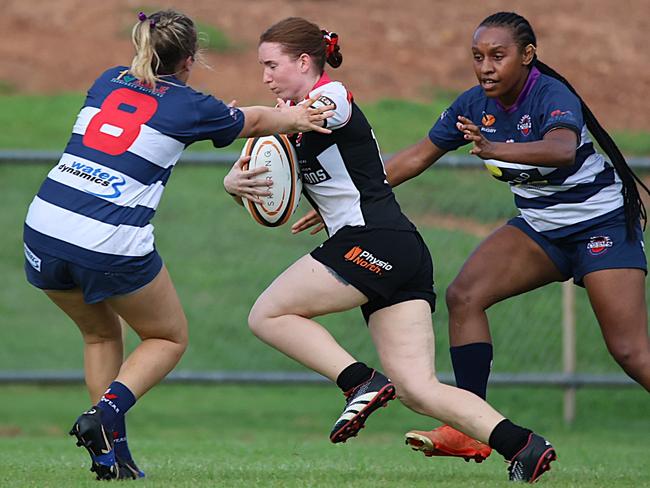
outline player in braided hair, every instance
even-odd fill
[[[452,361],[458,386],[485,398],[492,357],[492,346],[486,310],[497,302],[551,283],[573,278],[575,284],[585,287],[609,351],[627,374],[650,392],[650,340],[648,336],[645,291],[646,261],[640,220],[645,226],[646,214],[636,183],[648,191],[626,163],[617,146],[573,88],[562,76],[536,58],[537,39],[529,22],[517,13],[501,12],[487,17],[476,29],[471,46],[478,85],[459,96],[434,125],[427,138],[395,155],[387,164],[388,181],[395,186],[423,172],[447,152],[472,143],[471,153],[480,157],[496,178],[509,184],[520,214],[486,238],[468,259],[446,293]],[[485,459],[491,450],[446,425],[432,431],[414,431],[407,433],[407,443],[429,455],[447,455]],[[589,132],[608,156],[609,161],[596,151]]]
[[[93,407],[79,417],[70,432],[89,452],[97,479],[133,479],[145,476],[132,459],[126,440],[125,414],[142,395],[164,378],[179,361],[187,346],[187,321],[168,272],[154,246],[152,219],[173,168],[185,148],[196,141],[211,140],[216,147],[228,146],[235,138],[314,130],[329,133],[321,124],[329,107],[314,109],[305,106],[272,108],[266,107],[231,108],[216,98],[197,92],[186,84],[195,61],[199,57],[196,29],[191,18],[168,9],[148,16],[140,12],[132,35],[136,53],[131,66],[112,67],[93,82],[64,153],[47,177],[30,206],[24,229],[25,268],[28,281],[40,289],[77,324],[83,336],[85,376]],[[140,336],[141,342],[125,361],[120,316]],[[255,192],[255,176],[259,171],[246,171],[235,194]]]
[[[302,18],[288,18],[270,27],[260,38],[258,57],[264,68],[263,80],[276,96],[295,103],[310,103],[310,97],[319,96],[315,104],[334,104],[334,116],[325,122],[332,134],[298,134],[295,141],[303,183],[303,193],[322,216],[329,238],[310,253],[300,258],[276,278],[260,296],[250,312],[248,325],[259,338],[295,360],[335,382],[345,394],[347,401],[330,434],[331,442],[343,442],[358,433],[369,415],[397,395],[404,404],[416,412],[451,423],[469,434],[489,443],[511,463],[510,479],[533,481],[546,471],[556,454],[554,448],[541,437],[511,422],[480,398],[470,392],[440,383],[435,377],[434,338],[431,317],[435,304],[432,261],[428,250],[416,228],[401,211],[386,177],[379,149],[370,125],[350,93],[341,82],[332,80],[324,69],[326,60],[332,67],[342,64],[337,37]],[[386,376],[354,358],[314,318],[360,306]]]

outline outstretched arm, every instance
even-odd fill
[[[546,133],[542,140],[520,143],[491,142],[482,135],[479,127],[466,117],[459,116],[456,128],[464,134],[464,140],[473,142],[473,147],[469,153],[484,159],[495,159],[506,162],[517,163],[524,162],[531,165],[543,167],[559,167],[572,165],[575,161],[577,142],[577,136],[574,131],[566,128],[556,128]]]
[[[240,109],[245,115],[244,127],[238,137],[242,138],[269,135],[277,133],[288,134],[300,132],[317,131],[328,135],[332,131],[324,127],[323,121],[333,115],[333,104],[317,108],[310,108],[316,99],[310,99],[306,103],[293,106],[286,105],[282,100],[278,99],[278,107],[274,108],[261,106],[243,107]]]
[[[417,143],[396,153],[391,159],[386,162],[385,167],[388,183],[394,187],[409,179],[418,175],[438,160],[446,151],[433,144],[430,139],[427,137]]]

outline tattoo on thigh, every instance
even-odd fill
[[[349,283],[336,272],[334,270],[327,266],[325,266],[328,272],[332,275],[341,283],[347,286],[349,286]]]

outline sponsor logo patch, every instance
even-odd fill
[[[489,127],[493,125],[496,121],[496,119],[494,115],[488,114],[484,112],[483,113],[481,121],[481,122],[484,127]]]
[[[32,267],[36,270],[40,272],[41,270],[41,259],[35,254],[31,250],[25,243],[24,246],[24,253],[27,260]]]
[[[360,246],[354,246],[344,255],[344,259],[353,263],[378,275],[382,275],[384,271],[390,271],[393,267],[389,262],[378,259],[371,253],[362,249]]]
[[[591,255],[601,255],[605,253],[609,248],[613,246],[613,242],[609,236],[597,236],[591,237],[587,245],[587,249]]]
[[[107,188],[110,193],[97,193],[85,190],[85,192],[92,195],[110,199],[118,198],[122,194],[121,187],[127,183],[123,176],[116,176],[111,174],[111,170],[100,166],[93,166],[75,161],[69,166],[64,163],[59,165],[57,169],[63,173],[68,173],[74,176],[98,185],[100,189]]]

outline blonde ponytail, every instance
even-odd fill
[[[195,57],[198,49],[197,40],[197,35],[193,21],[189,17],[172,10],[163,10],[148,16],[141,12],[138,16],[139,21],[134,26],[132,32],[132,40],[136,53],[131,64],[130,73],[137,78],[148,85],[155,87],[156,83],[162,81],[161,76],[175,74],[179,64],[188,57]]]

